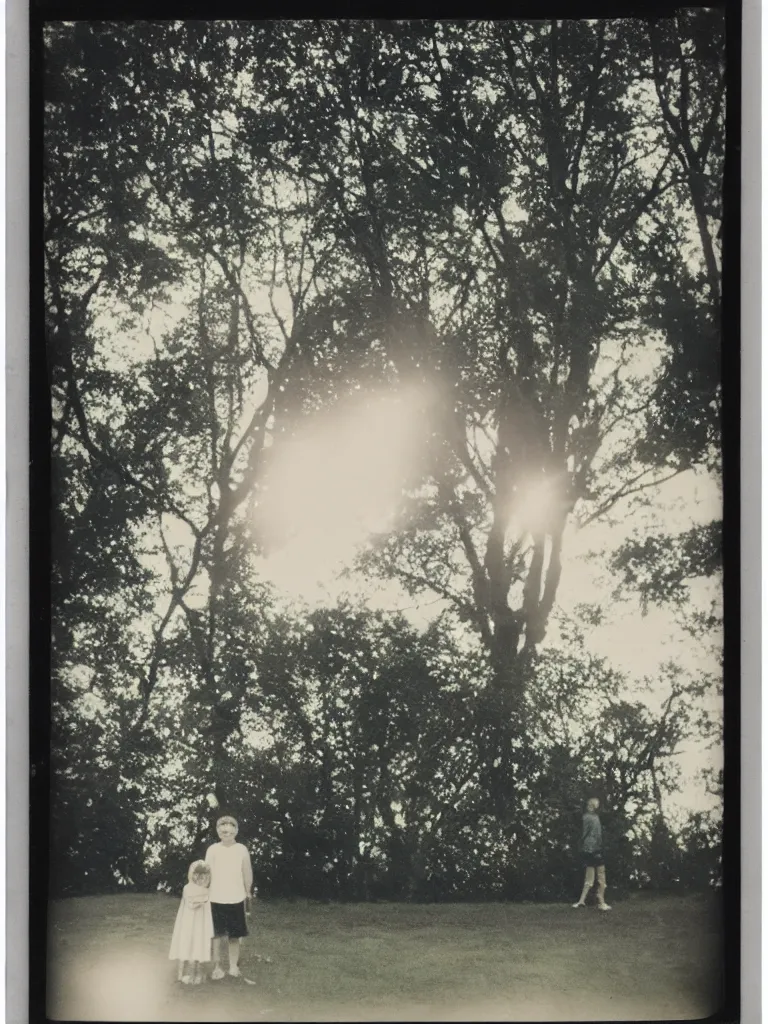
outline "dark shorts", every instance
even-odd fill
[[[215,937],[227,936],[231,938],[240,938],[248,935],[245,912],[245,901],[235,904],[223,904],[211,903],[214,933]]]
[[[584,868],[592,867],[595,868],[604,866],[605,862],[602,852],[596,852],[590,853],[584,852],[582,855],[582,864]]]

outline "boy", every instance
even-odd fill
[[[586,806],[586,812],[583,816],[581,843],[582,860],[585,870],[585,878],[583,888],[579,900],[572,907],[577,908],[585,906],[586,898],[595,881],[595,874],[597,871],[597,898],[599,911],[607,911],[611,909],[605,901],[606,877],[604,859],[602,853],[602,829],[600,819],[597,813],[600,801],[596,798],[590,798]]]
[[[210,897],[214,931],[213,948],[214,967],[211,978],[218,981],[225,976],[221,964],[224,940],[228,938],[229,952],[229,976],[239,977],[240,938],[247,936],[246,912],[250,912],[253,877],[250,855],[244,845],[236,842],[238,824],[236,818],[226,815],[217,819],[216,828],[220,841],[208,847],[205,859],[211,870]]]

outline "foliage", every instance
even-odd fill
[[[251,740],[231,743],[213,772],[221,807],[236,812],[255,859],[258,888],[265,894],[348,899],[564,899],[579,873],[577,848],[584,792],[602,797],[613,889],[624,891],[643,877],[646,861],[644,830],[653,826],[656,787],[675,788],[674,754],[681,739],[697,728],[695,688],[674,684],[661,714],[652,714],[642,700],[629,700],[626,679],[584,655],[545,650],[538,672],[543,698],[536,704],[531,743],[519,744],[513,722],[505,719],[501,735],[511,746],[506,779],[514,789],[513,812],[505,819],[498,817],[488,759],[487,675],[437,627],[420,634],[399,619],[345,607],[314,611],[303,620],[276,620],[258,655],[260,685],[245,692],[239,730]],[[215,812],[205,807],[207,746],[187,732],[182,752],[171,736],[141,773],[141,798],[130,803],[130,791],[111,776],[104,758],[82,762],[79,776],[60,791],[56,803],[72,831],[58,835],[63,890],[82,891],[105,884],[88,878],[92,821],[99,819],[100,870],[110,867],[139,888],[173,887],[188,861],[212,842]],[[711,844],[705,824],[691,822],[684,840],[705,864]],[[95,769],[101,781],[100,797],[78,812],[77,793],[93,791]],[[93,758],[101,743],[90,733],[80,740]],[[674,866],[666,846],[657,865]]]
[[[623,697],[621,679],[574,648],[569,658],[542,647],[556,605],[568,525],[595,521],[697,464],[717,468],[723,71],[720,15],[704,10],[667,20],[471,21],[56,22],[46,27],[44,176],[46,349],[53,405],[55,830],[60,889],[165,884],[209,834],[208,792],[239,809],[257,850],[262,883],[276,893],[435,898],[560,893],[578,804],[590,786],[605,794],[618,838],[646,818],[657,788],[677,785],[668,764],[690,724],[701,686],[675,683],[661,713]],[[427,630],[352,606],[286,614],[260,572],[260,560],[287,540],[267,517],[271,471],[300,434],[351,396],[419,395],[428,442],[418,453],[395,524],[360,554],[361,572],[440,599],[442,616]],[[674,567],[654,568],[655,538],[647,535],[617,557],[628,585],[650,599],[678,592],[685,577],[717,568],[715,527],[681,538]],[[639,840],[629,838],[616,869],[629,881]],[[103,845],[95,874],[87,850],[95,833]]]
[[[675,537],[647,534],[641,540],[628,542],[617,551],[612,561],[612,568],[621,574],[622,585],[637,593],[645,606],[649,602],[683,604],[687,595],[686,583],[693,578],[715,576],[721,570],[722,525],[719,521],[692,528]]]

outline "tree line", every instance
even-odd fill
[[[653,848],[673,880],[717,875],[718,826],[703,816],[673,830],[663,814],[663,794],[677,787],[674,756],[685,736],[718,733],[701,708],[715,682],[670,670],[662,710],[651,710],[609,666],[594,664],[575,633],[567,655],[544,642],[557,602],[568,524],[595,522],[657,495],[660,484],[695,468],[720,471],[720,246],[724,144],[723,25],[719,12],[701,9],[658,20],[56,23],[46,29],[44,157],[46,353],[52,397],[54,863],[62,892],[165,884],[211,828],[206,795],[238,808],[256,849],[267,891],[350,897],[554,896],[568,862],[576,806],[587,788],[599,791],[610,808],[625,885],[652,881]],[[357,566],[372,579],[396,580],[418,600],[439,597],[442,611],[427,630],[361,606],[286,613],[259,571],[258,556],[280,542],[263,519],[270,467],[307,421],[350,394],[403,393],[430,393],[429,439],[394,529],[366,547]],[[714,523],[675,537],[639,535],[613,554],[622,592],[686,608],[687,580],[720,572],[720,526]],[[546,512],[531,522],[518,515],[531,481],[547,490]],[[717,635],[717,617],[691,625],[703,636]],[[103,838],[99,858],[84,852],[94,829]]]

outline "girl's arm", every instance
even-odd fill
[[[209,896],[207,892],[200,892],[198,888],[189,883],[184,888],[184,898],[187,906],[191,909],[197,909],[209,901]]]

